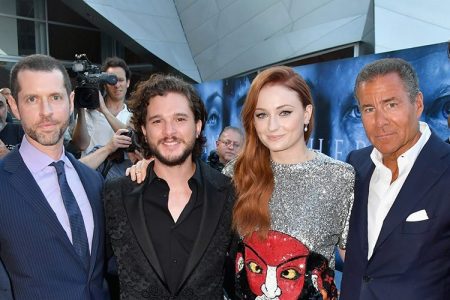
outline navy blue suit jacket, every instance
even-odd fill
[[[44,299],[105,299],[108,293],[103,284],[104,280],[104,218],[103,207],[101,199],[103,180],[100,174],[90,169],[73,158],[70,154],[66,154],[74,166],[81,180],[91,205],[94,219],[94,230],[91,255],[90,267],[87,271],[74,249],[67,235],[30,172],[23,161],[17,148],[0,161],[0,257],[4,264],[10,279],[15,300]]]
[[[10,286],[10,282],[9,277],[5,269],[3,264],[0,259],[0,299],[5,300],[12,300],[12,292]]]
[[[355,199],[350,221],[350,228],[342,283],[341,300],[408,299],[448,299],[450,295],[450,147],[433,133],[417,158],[406,180],[385,219],[371,258],[367,259],[368,250],[367,227],[367,211],[369,187],[370,180],[375,167],[369,156],[373,148],[369,147],[350,153],[348,161],[354,166],[356,173]],[[424,209],[430,219],[416,222],[405,222],[409,215]]]

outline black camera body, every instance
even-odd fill
[[[120,163],[124,161],[124,154],[125,152],[130,153],[128,152],[133,152],[140,149],[140,145],[137,141],[137,136],[133,129],[128,129],[128,131],[126,132],[122,132],[121,135],[125,135],[130,137],[131,139],[131,145],[126,148],[119,148],[108,156],[108,159],[117,163]]]
[[[126,132],[122,132],[121,135],[125,135],[131,138],[131,145],[127,148],[123,148],[122,150],[126,152],[133,152],[140,149],[140,146],[137,141],[137,136],[133,129],[128,129],[128,131]]]
[[[75,54],[75,60],[72,65],[72,69],[77,75],[76,80],[77,82],[75,90],[75,96],[74,103],[76,108],[82,108],[95,109],[99,107],[99,90],[101,85],[106,84],[113,85],[117,83],[117,78],[114,74],[102,73],[98,67],[90,62],[85,54]]]

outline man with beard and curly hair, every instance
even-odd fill
[[[231,212],[234,200],[234,192],[229,179],[199,160],[205,140],[203,133],[206,117],[205,107],[191,85],[176,77],[157,74],[138,85],[129,102],[129,107],[132,113],[132,122],[146,157],[153,156],[155,160],[148,165],[145,181],[139,185],[126,176],[107,183],[105,190],[105,201],[107,229],[118,264],[122,299],[223,299],[224,267],[232,236],[231,231]]]

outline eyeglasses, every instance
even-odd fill
[[[230,140],[226,140],[224,141],[219,139],[219,141],[225,145],[227,147],[233,146],[233,148],[239,148],[240,146],[240,144],[236,142],[234,142]]]

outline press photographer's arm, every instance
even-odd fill
[[[99,101],[100,107],[96,110],[100,111],[103,114],[110,125],[115,132],[120,129],[125,129],[127,128],[126,124],[123,123],[113,115],[106,105],[103,97],[100,93],[99,96]]]
[[[93,169],[97,169],[106,159],[110,154],[114,153],[117,149],[122,148],[128,148],[131,144],[131,138],[126,135],[122,135],[122,133],[127,132],[127,129],[119,129],[114,135],[111,139],[109,143],[93,152],[79,159],[83,163]]]

